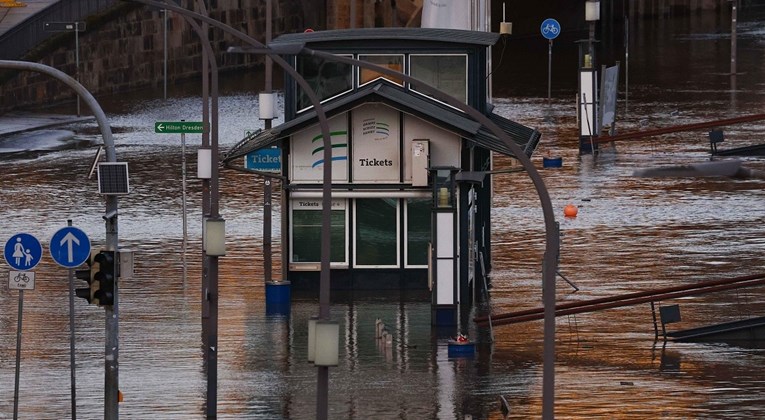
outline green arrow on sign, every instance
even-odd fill
[[[193,122],[177,121],[175,122],[155,122],[155,133],[168,133],[172,134],[187,133],[204,133],[204,126],[203,122]]]

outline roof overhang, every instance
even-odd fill
[[[398,27],[380,28],[343,29],[287,34],[281,35],[269,43],[269,47],[279,52],[288,55],[296,54],[296,52],[287,52],[307,46],[311,48],[318,47],[344,46],[350,43],[363,42],[366,46],[371,42],[379,41],[389,45],[392,38],[398,42],[405,41],[414,42],[443,43],[469,45],[487,47],[495,45],[499,38],[499,34],[490,32],[463,30],[459,29]]]
[[[413,115],[456,134],[481,147],[509,156],[514,156],[512,147],[489,129],[459,110],[441,104],[425,96],[405,89],[384,80],[379,80],[359,89],[355,92],[335,99],[324,104],[323,109],[328,118],[350,110],[366,103],[379,102],[386,104],[400,111]],[[225,163],[252,152],[272,145],[309,126],[317,124],[318,118],[315,110],[309,110],[295,118],[276,127],[259,131],[245,138],[231,149],[224,158]],[[492,113],[486,116],[503,131],[529,158],[537,146],[541,136],[538,131]]]

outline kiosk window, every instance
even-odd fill
[[[467,102],[467,57],[464,55],[418,55],[412,54],[410,57],[410,75],[415,78],[420,80],[464,102]],[[414,85],[410,88],[416,91],[417,87]]]
[[[403,64],[404,60],[404,55],[359,55],[359,60],[365,61],[400,72],[403,72],[404,68]],[[383,78],[399,85],[403,85],[403,81],[402,78],[385,75],[376,71],[364,68],[359,68],[359,86],[363,85],[380,78]]]
[[[398,242],[398,199],[392,198],[371,198],[367,199],[355,199],[356,208],[355,241],[356,252],[355,257],[355,264],[361,266],[397,266],[399,249]]]
[[[297,71],[308,83],[316,93],[318,97],[321,101],[337,96],[342,93],[349,91],[353,88],[353,67],[348,64],[326,61],[317,57],[303,56],[297,57]],[[313,105],[303,90],[298,87],[297,106],[298,110],[303,110]]]
[[[321,262],[321,240],[322,210],[294,210],[292,214],[292,262]],[[331,210],[331,241],[330,262],[346,263],[346,241],[345,210]]]
[[[406,209],[406,242],[407,246],[406,261],[406,266],[427,266],[428,245],[431,239],[431,214],[432,200],[428,198],[426,199],[408,199]]]

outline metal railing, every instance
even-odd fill
[[[22,58],[32,49],[57,33],[44,31],[44,22],[65,22],[84,21],[86,17],[106,10],[117,4],[119,0],[63,0],[55,3],[28,18],[15,27],[0,35],[0,60],[16,60]]]

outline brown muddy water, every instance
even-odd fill
[[[710,160],[707,132],[686,132],[620,143],[594,156],[578,154],[574,103],[575,75],[555,87],[551,104],[546,100],[546,47],[541,45],[542,66],[509,96],[495,99],[497,113],[542,131],[542,141],[533,159],[549,190],[562,233],[560,272],[579,287],[577,293],[561,279],[557,284],[559,303],[765,272],[765,180],[636,178],[633,170],[650,166],[684,164]],[[120,388],[126,398],[120,407],[121,418],[203,419],[206,382],[202,365],[200,307],[201,184],[192,176],[199,135],[187,135],[189,167],[188,203],[189,236],[188,279],[182,277],[181,152],[180,135],[154,135],[154,121],[199,120],[200,100],[187,87],[165,103],[153,92],[102,100],[118,143],[118,157],[130,164],[132,194],[120,200],[120,244],[137,252],[135,277],[121,282]],[[541,415],[542,322],[495,327],[495,343],[480,345],[475,359],[448,358],[446,340],[431,334],[429,303],[398,297],[335,299],[331,316],[341,323],[341,363],[330,371],[329,406],[331,419],[426,419],[501,419],[499,396],[505,396],[511,407],[510,418],[537,418]],[[557,318],[556,417],[570,419],[614,419],[765,418],[765,350],[757,345],[656,342],[649,304]],[[306,362],[307,319],[319,312],[316,301],[295,298],[289,317],[265,313],[261,248],[262,181],[228,170],[222,172],[221,212],[227,221],[228,256],[221,258],[218,417],[238,419],[310,419],[315,417],[316,369]],[[743,16],[738,27],[738,72],[734,88],[729,74],[729,40],[725,17],[703,15],[640,24],[630,54],[629,104],[620,99],[616,122],[620,133],[765,112],[765,22]],[[71,220],[99,246],[104,242],[103,201],[87,174],[98,137],[92,123],[32,133],[0,143],[0,240],[19,232],[30,232],[47,245],[53,233]],[[71,418],[67,272],[45,257],[36,271],[36,290],[25,292],[19,409],[19,418],[42,419]],[[497,313],[541,306],[541,265],[545,234],[538,197],[525,173],[495,175],[492,310]],[[104,312],[76,299],[77,417],[100,418],[103,412]],[[667,326],[671,330],[765,315],[765,288],[759,287],[657,302],[661,305],[680,304],[683,322]],[[0,296],[0,418],[12,418],[18,294],[2,283]],[[246,81],[232,78],[221,101],[221,141],[224,149],[239,140],[247,129],[258,128],[256,90]],[[726,127],[726,148],[765,142],[765,122]],[[394,333],[393,346],[380,348],[374,338],[374,319],[381,318]],[[494,84],[511,86],[515,69],[496,73]],[[562,157],[563,167],[542,169],[542,157]],[[763,158],[742,158],[746,167],[765,170]],[[563,209],[568,203],[578,206],[577,218],[564,218]],[[470,324],[472,337],[488,337]],[[5,279],[8,266],[2,265],[0,279]],[[499,168],[509,163],[498,157]]]

